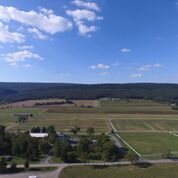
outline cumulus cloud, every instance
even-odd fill
[[[87,2],[80,0],[75,0],[71,2],[73,3],[73,4],[79,7],[81,7],[92,10],[99,11],[100,11],[100,9],[96,3],[92,2]]]
[[[81,22],[79,24],[78,22],[79,34],[85,36],[87,34],[89,34],[88,37],[92,37],[91,36],[89,33],[97,31],[98,28],[95,26],[87,26]]]
[[[46,40],[48,37],[40,32],[37,28],[28,28],[28,32],[31,33],[33,33],[35,38],[42,40]]]
[[[135,78],[141,78],[142,76],[142,74],[138,73],[136,74],[131,74],[130,77]]]
[[[67,15],[71,16],[73,17],[75,22],[81,21],[84,20],[90,21],[103,20],[103,17],[100,17],[96,15],[96,13],[90,10],[82,9],[77,9],[75,10],[68,10],[66,11]]]
[[[122,47],[121,52],[126,53],[132,52],[131,51],[131,49],[127,48],[123,48]]]
[[[101,69],[102,70],[109,69],[111,67],[108,65],[103,64],[99,64],[97,65],[93,65],[89,67],[92,69]]]
[[[7,22],[12,21],[12,20],[20,23],[34,27],[39,29],[45,32],[52,34],[58,33],[59,32],[63,32],[71,29],[72,28],[72,24],[70,21],[63,17],[55,15],[53,11],[48,9],[42,8],[39,9],[39,12],[33,11],[35,10],[27,11],[23,11],[18,9],[14,7],[0,6],[0,20]]]
[[[14,65],[20,62],[25,62],[27,60],[32,59],[43,60],[43,59],[39,54],[31,52],[32,51],[26,50],[22,50],[24,51],[19,51],[11,53],[9,53],[1,55],[2,58],[11,65]]]
[[[78,9],[74,10],[68,10],[67,9],[66,14],[72,17],[75,23],[78,28],[79,32],[80,35],[85,36],[91,37],[90,33],[95,32],[96,32],[98,28],[95,26],[94,25],[88,26],[84,23],[84,21],[93,22],[99,20],[103,20],[103,17],[99,16],[94,12],[90,10],[84,9]]]
[[[0,22],[0,42],[5,43],[12,43],[16,42],[17,43],[21,43],[25,41],[25,36],[19,33],[14,32],[10,32],[9,29],[8,25],[4,25],[4,24]],[[1,17],[1,13],[0,15]]]

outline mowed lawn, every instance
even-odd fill
[[[178,130],[178,119],[158,119],[154,118],[156,119],[149,118],[151,119],[146,118],[148,119],[112,119],[112,122],[115,128],[119,131],[134,131],[157,132],[168,132],[172,131],[177,132]]]
[[[95,133],[103,133],[109,131],[108,123],[107,122],[104,116],[105,115],[91,114],[85,114],[63,113],[44,113],[37,115],[37,116],[25,123],[19,124],[15,127],[13,127],[11,131],[20,130],[22,131],[29,130],[33,127],[35,126],[39,126],[41,127],[45,126],[54,125],[57,131],[64,132],[70,132],[72,128],[76,126],[80,128],[80,133],[86,133],[87,128],[92,127],[95,129]]]
[[[86,167],[88,166],[69,167],[64,169],[59,177],[60,178],[174,178],[178,177],[178,164],[164,164],[160,165],[153,165],[147,168],[142,168],[135,166],[117,166],[102,168],[103,167],[98,168]]]
[[[129,144],[139,153],[142,155],[157,154],[162,154],[164,150],[169,149],[173,152],[178,152],[178,137],[174,136],[173,134],[167,133],[119,133],[120,136]]]

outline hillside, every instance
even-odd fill
[[[153,99],[158,100],[171,101],[174,99],[178,98],[178,84],[160,84],[146,83],[124,84],[97,84],[93,85],[81,84],[47,83],[0,83],[0,98],[1,102],[12,102],[25,100],[30,99],[54,98],[78,99],[95,99],[107,97],[121,98],[146,99]]]

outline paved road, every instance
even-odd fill
[[[0,178],[28,178],[28,176],[33,175],[39,176],[37,177],[40,178],[58,178],[58,177],[63,169],[66,167],[71,166],[87,166],[96,165],[101,166],[108,165],[106,166],[124,165],[128,165],[131,163],[128,161],[123,161],[119,162],[114,162],[96,163],[73,163],[69,164],[63,163],[56,164],[58,163],[54,163],[42,164],[44,163],[39,164],[35,164],[30,167],[57,167],[57,170],[46,173],[40,173],[35,172],[27,173],[21,173],[5,175],[0,175]],[[174,163],[178,164],[178,159],[168,159],[150,160],[143,160],[141,159],[137,162],[141,164],[147,163],[152,164],[161,164]],[[18,165],[18,167],[25,167],[22,165]]]
[[[37,178],[58,178],[61,172],[66,166],[67,165],[57,165],[58,169],[57,167],[57,170],[49,172],[36,172],[20,173],[14,174],[0,175],[0,178],[28,178],[30,176],[37,176]],[[41,165],[32,166],[35,167],[44,167],[43,163],[42,165],[40,164]],[[24,166],[20,166],[18,167],[22,167]]]

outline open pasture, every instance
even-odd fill
[[[130,99],[126,100],[123,99],[119,100],[100,100],[100,107],[159,107],[157,108],[162,107],[169,107],[169,105],[165,103],[153,102],[155,101],[149,100],[144,100],[134,99]]]
[[[153,165],[146,168],[142,168],[137,166],[119,166],[99,167],[94,167],[94,168],[87,166],[78,166],[65,168],[62,172],[62,174],[58,177],[61,178],[108,178],[155,178],[174,178],[178,177],[178,173],[177,168],[178,170],[178,165],[176,164],[163,164],[161,165]]]
[[[173,134],[167,133],[148,133],[142,132],[144,133],[134,132],[130,133],[119,133],[120,136],[130,145],[140,154],[144,157],[144,156],[155,155],[153,154],[160,156],[163,152],[164,150],[169,149],[173,152],[178,152],[178,137],[174,136]]]
[[[50,108],[49,106],[46,110],[47,113],[93,113],[110,114],[146,114],[161,115],[165,115],[178,114],[178,112],[177,110],[173,110],[169,107],[105,107],[107,108],[103,107],[92,108],[70,107],[52,106]]]
[[[178,119],[153,119],[149,118],[151,119],[112,119],[112,122],[115,128],[120,132],[156,132],[178,132]]]

